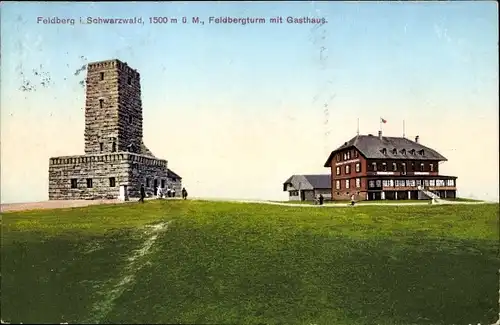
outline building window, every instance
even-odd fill
[[[397,163],[393,163],[392,165],[393,167],[393,171],[397,171]]]
[[[336,175],[340,175],[341,171],[340,167],[338,165],[336,168]]]
[[[429,180],[424,180],[424,186],[429,186]]]
[[[116,152],[116,144],[114,141],[112,144],[112,152]]]
[[[369,188],[371,188],[375,187],[375,182],[372,180],[370,180],[368,186],[369,184]]]
[[[104,148],[103,143],[98,144],[100,145],[100,151],[102,152]]]
[[[422,185],[422,181],[420,180],[416,180],[416,186],[421,186]]]
[[[387,171],[387,167],[386,163],[383,163],[382,165],[382,169],[383,171]]]
[[[161,181],[161,188],[165,188],[166,182],[163,178]]]
[[[354,157],[357,158],[359,157],[359,154],[357,150],[355,150],[354,153]]]
[[[452,187],[454,186],[454,180],[452,179],[450,179],[446,181],[446,185]]]
[[[433,187],[434,185],[435,187],[435,180],[429,180],[429,186]]]
[[[146,187],[148,187],[149,189],[150,185],[150,179],[148,178],[146,178]]]
[[[408,182],[409,186],[414,187],[416,186],[415,180],[409,180]]]
[[[347,158],[348,160],[351,159],[351,153],[349,150],[347,153]]]
[[[109,180],[109,185],[110,187],[114,187],[116,186],[115,177],[110,177]]]
[[[397,150],[395,147],[392,151],[393,155],[397,155]]]
[[[411,149],[410,152],[411,155],[415,155],[415,149]]]
[[[445,181],[443,180],[436,180],[436,186],[441,186],[439,187],[444,186],[445,186]]]
[[[340,180],[336,180],[336,188],[338,191],[341,187],[341,183]]]
[[[388,187],[389,185],[389,180],[383,180],[382,183],[383,187]]]
[[[377,189],[379,187],[381,187],[381,180],[376,180],[376,185]]]
[[[345,153],[343,153],[343,159],[344,161],[347,160],[347,154]]]
[[[336,159],[337,161],[341,161],[341,155],[339,154],[336,155],[337,158]]]
[[[132,83],[132,78],[130,77],[128,77],[127,80],[128,85],[131,85]]]
[[[355,168],[355,169],[357,173],[361,172],[361,164],[360,163],[356,163]]]
[[[377,171],[377,166],[376,162],[373,162],[372,165],[372,169],[373,171]]]
[[[402,149],[401,152],[403,155],[406,155],[406,150],[404,149]]]
[[[345,185],[346,189],[349,189],[350,187],[350,180],[348,179],[345,180]]]
[[[154,179],[153,184],[153,188],[156,189],[157,189],[158,185],[158,180],[156,179]]]
[[[420,166],[420,171],[423,172],[425,170],[424,165],[424,163],[421,163]]]
[[[100,75],[100,79],[101,81],[104,80],[104,72],[101,72]]]
[[[93,183],[91,178],[89,178],[86,180],[87,184],[87,188],[91,188],[93,187]]]
[[[381,150],[382,154],[387,155],[387,150],[388,149],[384,148]]]
[[[290,191],[290,196],[298,196],[298,191]]]
[[[402,174],[405,175],[406,173],[406,163],[402,163]]]
[[[346,165],[345,168],[345,174],[350,174],[350,165]]]
[[[360,178],[356,178],[356,188],[360,188],[361,186],[361,179]]]
[[[99,99],[99,105],[101,109],[103,108],[103,104],[104,100],[103,99]]]
[[[421,149],[419,152],[420,155],[424,156],[424,149]]]
[[[389,180],[389,185],[390,187],[394,187],[394,180]]]
[[[77,188],[77,179],[71,179],[71,188],[73,189]]]
[[[430,172],[433,172],[434,170],[434,164],[432,163],[431,162],[429,166],[430,168]]]

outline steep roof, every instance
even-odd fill
[[[292,184],[295,188],[299,189],[299,182],[300,184],[300,189],[304,190],[319,189],[331,189],[331,178],[330,174],[317,174],[315,175],[293,175],[286,180],[283,184],[284,187],[284,191],[286,191],[286,184]]]
[[[446,161],[446,158],[436,151],[417,142],[401,137],[390,137],[371,135],[357,135],[350,140],[339,147],[332,152],[325,163],[324,167],[330,167],[331,160],[338,151],[352,147],[356,148],[366,159],[387,159],[422,160],[429,160]],[[411,154],[412,150],[414,150],[415,154]]]
[[[167,177],[173,179],[177,179],[181,180],[183,178],[181,177],[177,174],[171,170],[169,169],[167,169]]]

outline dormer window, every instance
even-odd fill
[[[419,154],[423,156],[424,154],[424,149],[421,149],[419,152]]]
[[[406,150],[404,149],[402,149],[401,152],[403,155],[406,155]]]
[[[413,155],[415,155],[415,151],[413,148],[411,151],[410,149],[410,154]]]
[[[381,150],[382,154],[387,155],[387,150],[388,149],[384,148]]]
[[[397,150],[395,147],[392,151],[393,155],[397,155]]]

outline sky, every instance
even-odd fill
[[[145,143],[156,156],[168,160],[168,167],[181,176],[190,196],[287,200],[287,193],[282,191],[282,183],[293,174],[330,173],[323,166],[330,152],[356,134],[358,118],[361,134],[377,133],[381,116],[388,122],[383,127],[384,136],[402,136],[404,121],[407,137],[420,136],[421,143],[438,151],[449,160],[440,166],[440,174],[457,176],[458,196],[499,201],[498,154],[498,10],[496,2],[294,2],[104,3],[1,3],[1,203],[48,200],[48,157],[84,154],[84,88],[80,83],[86,74],[77,71],[88,62],[119,58],[141,73]],[[209,24],[210,17],[265,18],[266,24]],[[144,24],[79,24],[87,18],[142,18]],[[286,24],[286,17],[326,18],[325,24]],[[42,24],[38,18],[75,19],[75,24]],[[151,17],[177,18],[179,23],[151,24]],[[270,17],[283,17],[283,24],[269,23]],[[206,23],[192,23],[192,17],[198,17]]]

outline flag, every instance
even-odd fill
[[[379,119],[381,119],[381,123],[384,123],[384,125],[387,121],[385,119],[381,118]]]

